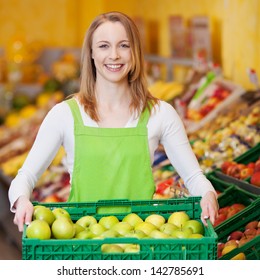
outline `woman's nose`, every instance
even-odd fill
[[[119,53],[117,49],[118,48],[113,48],[111,49],[110,58],[113,60],[115,60],[119,58],[120,56],[119,57]]]

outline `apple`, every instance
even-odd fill
[[[119,223],[119,221],[117,217],[112,215],[108,216],[104,216],[99,220],[99,224],[101,224],[104,228],[109,229],[111,229],[115,224]]]
[[[202,234],[198,233],[193,233],[188,237],[191,238],[199,239],[204,237]]]
[[[75,227],[73,223],[67,217],[63,215],[63,216],[58,217],[53,223],[51,227],[53,237],[57,239],[71,239],[74,237],[75,233]]]
[[[198,233],[203,235],[204,233],[204,228],[201,222],[196,220],[189,220],[186,222],[185,223],[182,228],[184,229],[189,228],[191,229],[193,234]]]
[[[237,248],[239,246],[232,244],[231,245],[225,246],[222,251],[222,255],[224,255]]]
[[[215,227],[220,224],[227,219],[227,218],[226,214],[219,214],[214,223],[214,227]]]
[[[120,246],[117,244],[102,244],[101,249],[102,253],[123,253],[124,251],[124,249]]]
[[[90,215],[86,215],[82,217],[77,220],[76,223],[77,224],[83,227],[83,228],[87,228],[91,226],[92,225],[97,223],[97,221],[95,217]]]
[[[75,235],[76,235],[80,232],[85,230],[85,228],[80,225],[76,223],[74,225],[75,231]]]
[[[190,238],[191,234],[192,234],[192,230],[189,228],[184,229],[180,228],[178,229],[173,231],[172,235],[171,236],[175,238],[186,239]]]
[[[245,227],[245,229],[252,229],[250,228],[257,229],[258,227],[258,223],[260,223],[256,220],[255,220],[253,221],[252,221],[248,223],[247,224]]]
[[[146,216],[145,222],[148,222],[152,224],[158,229],[165,223],[165,219],[162,215],[156,214],[153,214],[149,215],[147,218]]]
[[[138,244],[128,244],[124,249],[124,253],[136,253],[140,252],[140,245]]]
[[[176,226],[176,225],[168,223],[163,224],[160,228],[160,232],[161,231],[167,234],[171,235],[171,233],[175,230],[179,228]]]
[[[221,165],[221,171],[226,174],[227,174],[227,171],[229,167],[234,165],[237,163],[230,161],[224,161]]]
[[[260,171],[257,171],[251,176],[250,183],[256,186],[260,187]]]
[[[227,241],[224,246],[225,247],[230,245],[234,245],[238,247],[238,245],[239,241],[237,240],[232,239],[232,240]]]
[[[136,230],[140,230],[144,232],[147,236],[151,233],[151,231],[156,229],[156,228],[153,224],[143,221],[143,222],[137,225],[136,225],[134,229]]]
[[[244,231],[244,235],[248,237],[250,236],[254,236],[252,237],[256,236],[257,230],[254,228],[249,228]]]
[[[102,225],[98,223],[95,223],[93,224],[88,227],[90,231],[91,231],[93,235],[98,236],[100,236],[105,230],[106,232],[106,228]]]
[[[140,216],[135,213],[130,213],[126,215],[122,220],[124,222],[128,222],[131,226],[135,227],[138,224],[143,222],[143,220]]]
[[[43,206],[41,207],[34,207],[33,218],[35,220],[44,220],[51,226],[55,219],[55,217],[51,209],[50,208]]]
[[[171,223],[175,225],[180,228],[189,220],[190,220],[190,218],[186,212],[182,211],[177,211],[179,212],[175,212],[170,215],[168,219],[168,223]]]
[[[239,240],[238,247],[241,247],[245,244],[253,239],[255,237],[252,235],[248,235],[250,236],[244,236]]]
[[[118,235],[124,236],[126,236],[124,235],[133,229],[133,228],[129,223],[121,221],[122,222],[119,222],[113,225],[114,226],[110,229],[112,229],[118,232],[120,234]]]
[[[75,237],[77,239],[93,239],[91,238],[95,237],[93,233],[88,229],[84,229],[84,230],[76,234]]]
[[[223,207],[218,210],[218,214],[224,214],[226,216],[228,212],[230,206],[227,206]]]
[[[134,229],[125,234],[125,237],[134,237],[140,239],[145,238],[146,236],[146,235],[142,230]]]
[[[246,260],[246,255],[242,252],[238,254],[231,258],[231,260]]]
[[[255,162],[254,171],[255,172],[259,172],[260,170],[260,158]]]
[[[154,239],[163,239],[170,238],[170,235],[167,234],[157,229],[156,229],[152,231],[151,231],[149,235],[149,237],[150,237]]]
[[[54,208],[52,211],[56,219],[60,217],[64,217],[64,216],[69,219],[71,219],[70,215],[68,211],[62,208]]]
[[[34,220],[27,226],[26,231],[26,237],[29,238],[35,238],[43,240],[50,239],[51,237],[51,230],[49,225],[46,221],[42,220]]]
[[[244,234],[242,231],[236,231],[232,232],[228,237],[227,240],[240,240]]]
[[[116,231],[112,229],[107,229],[109,230],[106,230],[100,234],[101,237],[106,238],[114,238],[119,236],[119,233]]]

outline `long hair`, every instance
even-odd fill
[[[105,22],[119,22],[124,26],[130,45],[132,63],[132,67],[128,75],[128,79],[132,100],[131,99],[130,109],[139,115],[146,107],[150,110],[154,105],[158,103],[158,100],[149,93],[147,84],[143,51],[139,31],[132,19],[123,13],[117,12],[109,12],[97,16],[92,23],[86,33],[82,49],[81,62],[81,73],[80,90],[78,94],[80,101],[88,115],[95,121],[99,121],[99,118],[97,110],[97,103],[95,94],[96,70],[92,56],[92,47],[93,35],[96,29]]]

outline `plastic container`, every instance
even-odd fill
[[[208,220],[208,227],[204,227],[205,230],[204,237],[200,239],[158,239],[114,238],[79,240],[75,239],[65,240],[49,239],[51,240],[28,239],[25,235],[25,230],[22,238],[22,259],[27,260],[212,260],[217,258],[217,236],[211,223]],[[118,200],[100,201],[96,203],[57,203],[53,204],[49,203],[41,204],[51,208],[60,207],[64,208],[70,213],[72,220],[76,220],[85,215],[92,215],[98,220],[102,217],[109,214],[98,214],[98,208],[105,206],[125,206],[129,207],[129,213],[132,212],[136,213],[144,219],[149,215],[153,213],[157,213],[163,215],[166,219],[172,212],[179,211],[184,211],[193,219],[199,220],[201,212],[200,203],[200,197],[185,198],[166,200],[148,200],[138,201]],[[139,253],[102,253],[101,248],[102,244],[111,244],[114,243],[132,243],[141,245]],[[115,213],[120,221],[127,213]]]
[[[244,231],[246,224],[254,220],[260,220],[260,198],[259,198],[250,205],[250,206],[243,210],[235,216],[224,222],[219,226],[215,230],[218,236],[219,242],[226,242],[229,235],[233,232],[239,230]],[[246,256],[246,260],[260,260],[260,234],[253,239],[248,242],[239,248],[237,248],[219,258],[219,260],[228,260],[232,258],[239,253],[243,252]]]

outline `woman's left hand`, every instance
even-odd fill
[[[203,196],[200,203],[202,210],[201,215],[201,219],[204,225],[207,226],[207,224],[206,219],[210,219],[210,220],[213,226],[218,215],[218,211],[219,207],[217,197],[215,192],[211,191],[209,191]]]

